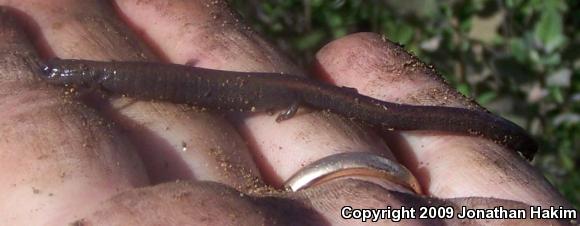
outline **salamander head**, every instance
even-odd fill
[[[93,73],[89,73],[87,65],[78,63],[78,60],[70,60],[50,59],[40,66],[40,69],[42,73],[42,78],[47,81],[54,84],[66,84],[85,85],[89,85],[92,81],[94,77]]]

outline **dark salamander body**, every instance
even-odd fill
[[[58,84],[73,84],[81,86],[97,86],[108,92],[126,95],[138,99],[170,101],[176,103],[185,103],[217,110],[242,111],[262,111],[278,109],[289,109],[278,117],[280,121],[291,117],[300,105],[329,111],[387,129],[402,130],[425,130],[446,131],[488,138],[499,144],[520,152],[528,159],[532,159],[537,149],[537,144],[523,129],[511,122],[490,113],[460,108],[433,106],[421,106],[392,103],[378,100],[358,93],[352,88],[340,87],[297,76],[272,73],[246,72],[236,72],[199,68],[182,65],[138,62],[101,62],[81,60],[65,60],[55,59],[47,62],[42,69],[47,81]]]

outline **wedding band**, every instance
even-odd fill
[[[306,166],[293,175],[291,178],[286,181],[285,186],[292,191],[296,191],[323,183],[338,178],[350,176],[365,177],[375,178],[388,181],[404,187],[418,194],[422,194],[420,186],[417,180],[410,171],[403,166],[391,160],[374,154],[359,152],[343,153],[329,156],[314,162]]]

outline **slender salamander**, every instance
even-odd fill
[[[41,69],[45,80],[58,85],[70,84],[88,87],[97,87],[110,93],[125,95],[138,99],[167,101],[177,103],[185,103],[217,110],[240,111],[244,112],[265,111],[277,109],[288,109],[278,116],[277,121],[291,118],[301,105],[332,112],[389,130],[430,130],[454,132],[468,135],[484,137],[521,153],[528,159],[532,159],[537,149],[537,144],[522,128],[507,120],[487,112],[453,107],[408,105],[382,101],[360,94],[353,88],[335,86],[299,76],[273,73],[247,72],[236,72],[193,67],[182,65],[140,62],[102,62],[82,60],[53,59],[46,62]]]

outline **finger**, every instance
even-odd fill
[[[218,181],[242,189],[253,186],[259,176],[245,148],[243,141],[229,124],[217,117],[212,117],[205,113],[200,113],[184,107],[171,104],[134,101],[128,98],[119,98],[103,101],[94,98],[88,101],[107,118],[112,120],[126,131],[125,135],[116,138],[128,139],[135,145],[148,170],[148,175],[153,183],[178,179],[193,179]],[[16,7],[30,14],[37,23],[43,38],[56,56],[62,58],[127,61],[154,61],[156,57],[145,46],[118,18],[108,1],[88,1],[54,0],[49,4],[44,1],[30,1],[22,3],[14,3]]]
[[[536,215],[532,215],[530,209],[531,205],[509,200],[476,197],[444,199],[429,197],[422,197],[409,194],[386,190],[379,186],[365,182],[352,180],[344,180],[331,182],[296,193],[294,199],[299,200],[304,200],[321,214],[332,225],[416,225],[572,225],[576,219],[542,219]],[[474,217],[473,212],[487,210],[495,211],[495,217]],[[505,213],[510,211],[512,216]],[[519,215],[512,215],[517,211]],[[378,211],[373,214],[369,211]]]
[[[0,213],[0,222],[5,225],[61,225],[72,220],[77,216],[92,212],[95,204],[110,197],[115,193],[146,184],[148,180],[143,176],[143,169],[136,155],[132,151],[132,146],[122,140],[112,139],[120,133],[111,128],[91,110],[63,98],[62,92],[39,82],[35,77],[38,70],[38,58],[33,47],[22,29],[22,18],[17,19],[14,11],[0,6],[0,76],[0,151]]]
[[[261,199],[245,195],[221,184],[206,182],[197,183],[187,182],[174,182],[128,192],[119,195],[100,206],[100,210],[85,218],[76,221],[77,224],[88,225],[323,225],[325,220],[299,202],[287,199],[275,198],[274,197]],[[141,208],[133,208],[137,205]]]
[[[117,4],[120,10],[135,28],[147,36],[154,46],[158,46],[172,63],[195,62],[195,66],[225,70],[244,71],[277,72],[300,74],[299,70],[243,23],[232,11],[228,10],[224,1],[183,1],[177,2],[161,0],[144,2],[132,0],[118,0]],[[366,132],[364,128],[333,115],[315,111],[301,113],[290,120],[277,123],[274,116],[260,114],[241,121],[240,131],[251,147],[263,176],[273,185],[279,186],[294,173],[309,163],[333,154],[345,152],[371,152],[385,156],[390,156],[384,143],[374,135]]]
[[[490,209],[500,207],[507,209],[529,209],[529,205],[507,200],[477,198],[444,200],[435,198],[423,198],[409,194],[389,191],[375,184],[354,180],[342,180],[331,182],[296,193],[274,194],[269,197],[256,197],[245,195],[219,184],[206,182],[202,183],[181,182],[169,183],[125,192],[101,204],[99,210],[88,216],[71,223],[78,225],[334,225],[460,225],[469,224],[504,225],[508,224],[529,225],[570,225],[568,221],[547,219],[530,219],[518,221],[499,219],[474,220],[470,219],[447,218],[448,214],[455,216],[462,216],[463,206],[469,209]],[[442,217],[430,217],[424,214],[420,207],[434,207]],[[371,209],[382,210],[382,214],[364,214],[365,220],[354,212]],[[410,214],[411,209],[415,209],[414,214]]]
[[[415,173],[428,193],[435,196],[444,198],[474,196],[492,197],[515,200],[537,205],[566,205],[565,201],[551,185],[529,164],[511,150],[507,150],[485,139],[432,131],[424,132],[398,132],[394,135],[389,136],[389,145],[395,149],[398,157]],[[383,100],[402,103],[421,105],[433,105],[463,107],[475,109],[479,107],[450,88],[434,71],[404,51],[401,47],[373,34],[362,33],[348,36],[327,45],[317,55],[317,73],[338,85],[354,87],[361,93]]]

